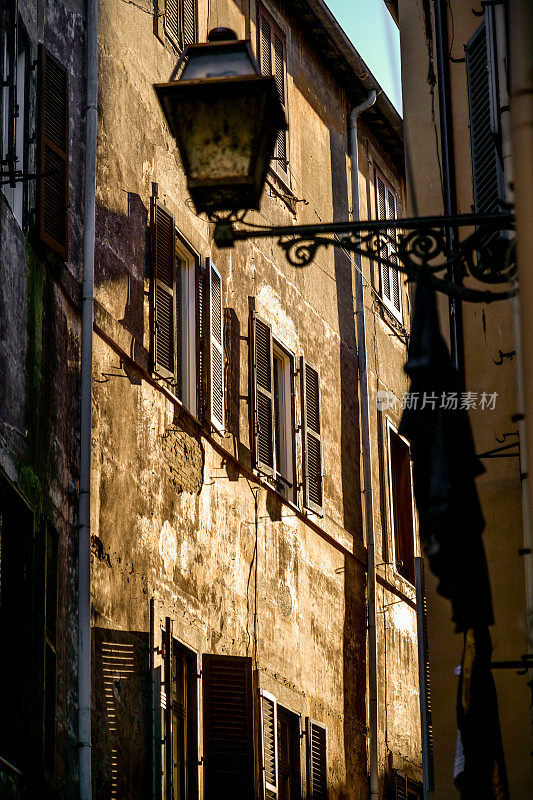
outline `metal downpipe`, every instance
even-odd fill
[[[79,800],[91,800],[92,794],[91,759],[91,618],[90,587],[90,496],[91,440],[92,364],[94,265],[95,227],[95,195],[97,128],[97,87],[98,71],[97,48],[98,24],[98,0],[86,0],[87,33],[86,52],[87,81],[86,86],[86,138],[84,200],[83,267],[82,294],[81,359],[79,519],[78,550],[78,699],[79,769]]]
[[[360,397],[360,408],[362,453],[365,505],[365,521],[367,544],[367,585],[368,621],[369,698],[369,719],[370,741],[369,746],[370,796],[371,800],[377,800],[379,791],[378,722],[377,640],[376,631],[376,586],[372,466],[366,339],[365,313],[361,254],[356,253],[354,257],[355,267],[357,338]],[[352,217],[354,221],[360,221],[359,198],[358,134],[357,127],[358,117],[375,103],[377,95],[375,90],[371,90],[366,100],[352,111],[350,117],[350,153],[351,159]]]

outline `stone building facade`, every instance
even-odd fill
[[[321,251],[305,270],[290,265],[274,242],[259,239],[222,252],[214,246],[212,225],[193,212],[177,152],[152,86],[169,78],[182,47],[225,25],[250,42],[262,70],[275,74],[288,120],[288,132],[278,140],[260,211],[249,219],[258,224],[291,224],[348,219],[352,208],[349,114],[378,85],[321,0],[278,2],[107,0],[99,4],[98,129],[94,309],[91,504],[92,754],[93,798],[196,797],[362,798],[368,795],[367,535],[362,509],[365,490],[374,494],[377,576],[377,634],[379,797],[420,796],[421,754],[416,590],[414,584],[415,537],[408,452],[397,432],[401,408],[377,402],[383,392],[400,399],[407,387],[403,371],[410,318],[409,292],[397,274],[363,262],[373,459],[372,485],[364,487],[361,474],[354,262],[342,249]],[[55,372],[38,386],[61,399],[52,422],[64,436],[68,454],[49,448],[64,470],[50,487],[50,508],[61,508],[61,520],[49,511],[62,540],[58,624],[65,642],[57,683],[56,777],[66,772],[75,738],[75,691],[67,681],[75,671],[75,574],[76,520],[70,492],[76,489],[79,263],[68,260],[79,253],[79,163],[75,116],[71,117],[69,255],[42,267],[42,280],[53,281],[55,305],[34,313],[40,325],[64,306],[68,333],[54,338]],[[361,218],[403,214],[404,204],[402,121],[383,94],[359,122],[359,182]],[[82,75],[83,22],[70,2],[71,18],[54,27],[58,41],[52,53],[71,69],[71,93]],[[27,381],[27,357],[7,358],[30,293],[24,281],[3,353],[18,382],[12,401],[12,415]],[[14,275],[31,250],[4,200],[2,224],[11,228],[3,243],[20,241]],[[6,479],[27,498],[18,450],[9,461],[6,444]],[[49,340],[28,327],[26,350]],[[50,1],[42,9],[50,31],[56,8]],[[80,22],[80,48],[66,45]],[[71,342],[72,351],[60,359],[55,353]],[[66,781],[62,797],[76,796]]]
[[[0,3],[2,70],[1,104],[0,280],[0,626],[2,637],[2,676],[0,694],[0,794],[1,798],[38,797],[74,797],[77,778],[77,701],[76,534],[79,457],[79,354],[83,168],[83,123],[85,22],[82,2],[20,0]],[[43,181],[34,177],[47,172]]]

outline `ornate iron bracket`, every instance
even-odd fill
[[[320,248],[339,247],[398,269],[412,281],[424,273],[438,291],[472,302],[490,302],[512,297],[516,289],[493,291],[463,285],[463,280],[472,278],[481,283],[495,285],[511,281],[516,273],[514,229],[514,216],[510,214],[480,215],[468,214],[449,217],[439,216],[375,221],[346,222],[298,226],[263,227],[249,224],[243,227],[230,218],[217,220],[213,239],[219,248],[232,248],[236,242],[251,239],[274,238],[286,254],[286,258],[293,266],[302,267],[309,265]],[[457,244],[451,253],[447,246],[447,230],[471,229],[464,238],[454,237]]]

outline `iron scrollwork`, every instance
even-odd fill
[[[514,219],[511,214],[473,215],[450,217],[432,217],[408,219],[269,228],[259,226],[237,227],[228,220],[219,222],[215,231],[215,241],[219,247],[232,247],[236,241],[254,238],[276,238],[279,246],[284,250],[288,261],[295,267],[303,267],[311,264],[320,248],[339,247],[397,269],[406,275],[408,280],[415,280],[421,274],[427,275],[437,290],[473,302],[490,302],[513,296],[515,289],[493,291],[463,284],[465,280],[474,279],[480,283],[491,285],[512,282],[516,274]],[[467,228],[472,230],[462,240],[458,237],[458,230]],[[450,248],[450,240],[457,243]],[[450,239],[450,230],[456,234]]]

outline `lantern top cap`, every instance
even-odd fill
[[[234,41],[238,39],[237,34],[232,30],[228,28],[224,27],[218,27],[211,29],[207,36],[207,42]]]

